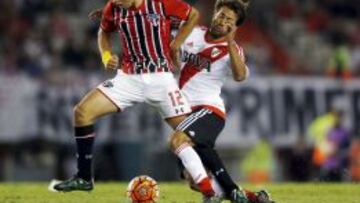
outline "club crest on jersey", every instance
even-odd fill
[[[148,14],[147,16],[148,22],[149,20],[151,24],[155,26],[159,26],[160,19],[160,15],[156,14]]]
[[[214,58],[220,55],[218,54],[221,54],[221,51],[217,48],[216,47],[212,49],[211,53],[211,57]]]

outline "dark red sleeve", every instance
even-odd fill
[[[172,16],[186,21],[187,20],[192,8],[191,6],[182,0],[164,0],[163,3],[165,15],[169,17]]]
[[[113,5],[110,0],[105,6],[103,9],[102,17],[100,26],[102,30],[104,30],[106,32],[112,32],[116,31],[116,27],[114,22]]]

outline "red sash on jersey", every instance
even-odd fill
[[[212,63],[220,59],[228,54],[228,49],[227,45],[214,45],[216,46],[209,47],[203,50],[197,54],[199,56],[207,59]],[[195,65],[190,63],[187,63],[182,70],[180,75],[179,84],[180,88],[182,88],[190,79],[203,70]],[[218,51],[218,53],[214,53],[214,50]]]

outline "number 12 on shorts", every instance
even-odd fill
[[[183,97],[180,91],[178,90],[177,90],[173,92],[169,92],[168,95],[170,97],[171,101],[173,107],[175,107],[175,111],[177,114],[181,112],[182,114],[184,111],[184,110],[182,106],[185,104],[183,100]]]

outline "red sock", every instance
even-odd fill
[[[205,196],[210,197],[215,195],[215,192],[213,191],[209,177],[207,177],[203,179],[196,185],[198,185],[200,190]]]
[[[244,190],[246,195],[250,202],[255,203],[259,200],[258,199],[255,193],[251,191],[247,190]]]

